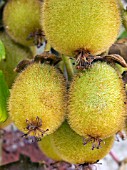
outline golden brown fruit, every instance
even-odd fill
[[[75,76],[72,83],[70,87],[69,97],[68,112],[68,121],[71,127],[74,131],[80,135],[85,137],[88,136],[96,138],[102,138],[100,139],[106,138],[116,133],[121,130],[124,126],[125,117],[126,113],[126,97],[124,84],[121,77],[120,76],[115,69],[108,64],[104,62],[98,62],[93,64],[91,68]]]
[[[118,6],[116,0],[74,0],[73,1],[67,0],[45,0],[42,9],[42,14],[41,23],[47,39],[53,48],[61,53],[68,55],[75,55],[75,51],[81,49],[88,50],[92,54],[98,54],[108,49],[116,39],[119,32],[120,26],[120,16]]]
[[[61,125],[64,120],[66,110],[66,106],[65,101],[66,91],[65,82],[63,76],[52,66],[44,64],[31,64],[18,76],[13,86],[11,91],[11,95],[9,101],[9,109],[10,115],[16,126],[25,133],[32,135],[33,135],[39,138],[44,134],[48,134],[52,133]]]
[[[32,33],[36,32],[37,30],[41,29],[40,22],[40,14],[41,10],[40,8],[41,4],[40,0],[9,0],[4,9],[3,17],[4,25],[5,28],[10,37],[17,42],[25,46],[29,46],[34,45],[33,40],[26,40],[28,36]]]
[[[63,160],[68,162],[71,163],[77,164],[90,163],[94,163],[98,160],[102,159],[110,150],[114,142],[114,137],[111,137],[104,140],[105,144],[103,142],[102,144],[102,148],[92,150],[91,147],[91,143],[90,143],[85,146],[84,147],[82,137],[75,133],[69,126],[65,121],[60,128],[54,133],[51,136],[52,141],[57,153],[60,155]]]

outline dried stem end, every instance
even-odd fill
[[[43,45],[44,37],[45,36],[42,30],[38,29],[36,31],[29,34],[27,38],[27,40],[29,40],[33,39],[33,43],[38,47],[36,48],[39,48]]]
[[[77,66],[76,68],[80,70],[84,70],[89,68],[91,67],[93,62],[98,60],[100,61],[104,61],[110,64],[117,63],[121,65],[123,67],[127,67],[127,64],[125,60],[119,55],[115,54],[103,56],[95,56],[91,55],[91,53],[87,50],[83,49],[79,49],[75,51],[76,63],[77,63],[76,66]]]
[[[94,150],[96,148],[97,149],[101,148],[101,143],[104,142],[102,139],[89,136],[87,138],[83,138],[83,145],[85,145],[90,142],[92,143],[92,148],[90,149]]]
[[[26,123],[27,125],[25,129],[27,129],[28,132],[23,135],[22,137],[32,136],[31,135],[31,133],[33,137],[33,134],[37,141],[40,141],[43,136],[49,129],[43,130],[42,129],[42,119],[41,119],[37,116],[35,121],[32,121],[26,120]]]

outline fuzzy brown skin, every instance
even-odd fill
[[[53,48],[63,54],[71,56],[75,55],[75,51],[82,48],[82,49],[87,50],[92,54],[98,54],[106,50],[113,44],[116,39],[120,29],[120,16],[119,11],[116,0],[82,0],[84,1],[78,0],[72,0],[74,1],[66,0],[45,0],[42,6],[42,14],[41,23],[45,34],[47,39]]]
[[[12,88],[10,97],[9,102],[9,109],[10,115],[16,126],[25,133],[30,132],[29,135],[33,135],[37,137],[42,137],[43,132],[40,131],[46,131],[46,134],[50,134],[54,132],[62,123],[64,120],[66,109],[66,105],[65,101],[66,95],[66,91],[65,82],[63,76],[52,66],[44,64],[31,64],[18,76]],[[34,130],[29,131],[33,126]]]
[[[17,42],[25,46],[29,46],[34,45],[33,40],[26,40],[30,33],[37,31],[37,29],[41,29],[40,22],[40,14],[41,8],[40,10],[41,2],[38,0],[10,0],[6,5],[4,9],[3,17],[4,25],[5,28],[10,37]]]
[[[124,84],[121,77],[117,73],[115,69],[106,63],[104,62],[98,62],[94,64],[93,64],[92,68],[89,69],[75,76],[72,83],[71,83],[69,95],[68,114],[68,121],[71,127],[74,131],[80,135],[85,137],[88,136],[96,138],[102,138],[100,139],[106,138],[116,133],[121,130],[124,126],[126,124],[124,124],[126,113],[126,97]]]
[[[92,150],[91,147],[91,143],[89,143],[85,146],[84,147],[82,137],[75,133],[69,126],[65,121],[60,128],[54,133],[51,136],[52,141],[57,153],[59,154],[64,161],[75,164],[81,164],[86,163],[91,164],[89,163],[94,163],[98,160],[102,159],[110,150],[111,149],[114,142],[114,137],[111,137],[104,140],[105,144],[103,142],[102,144],[102,148]]]

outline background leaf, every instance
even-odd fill
[[[0,70],[0,122],[4,122],[8,117],[7,106],[7,102],[10,92],[9,94],[9,90],[8,87],[4,78],[3,72]]]
[[[3,43],[0,39],[0,61],[3,59],[5,59],[5,48]]]

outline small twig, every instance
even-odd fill
[[[120,166],[121,164],[121,162],[117,156],[113,151],[109,151],[111,152],[109,153],[113,160]]]

